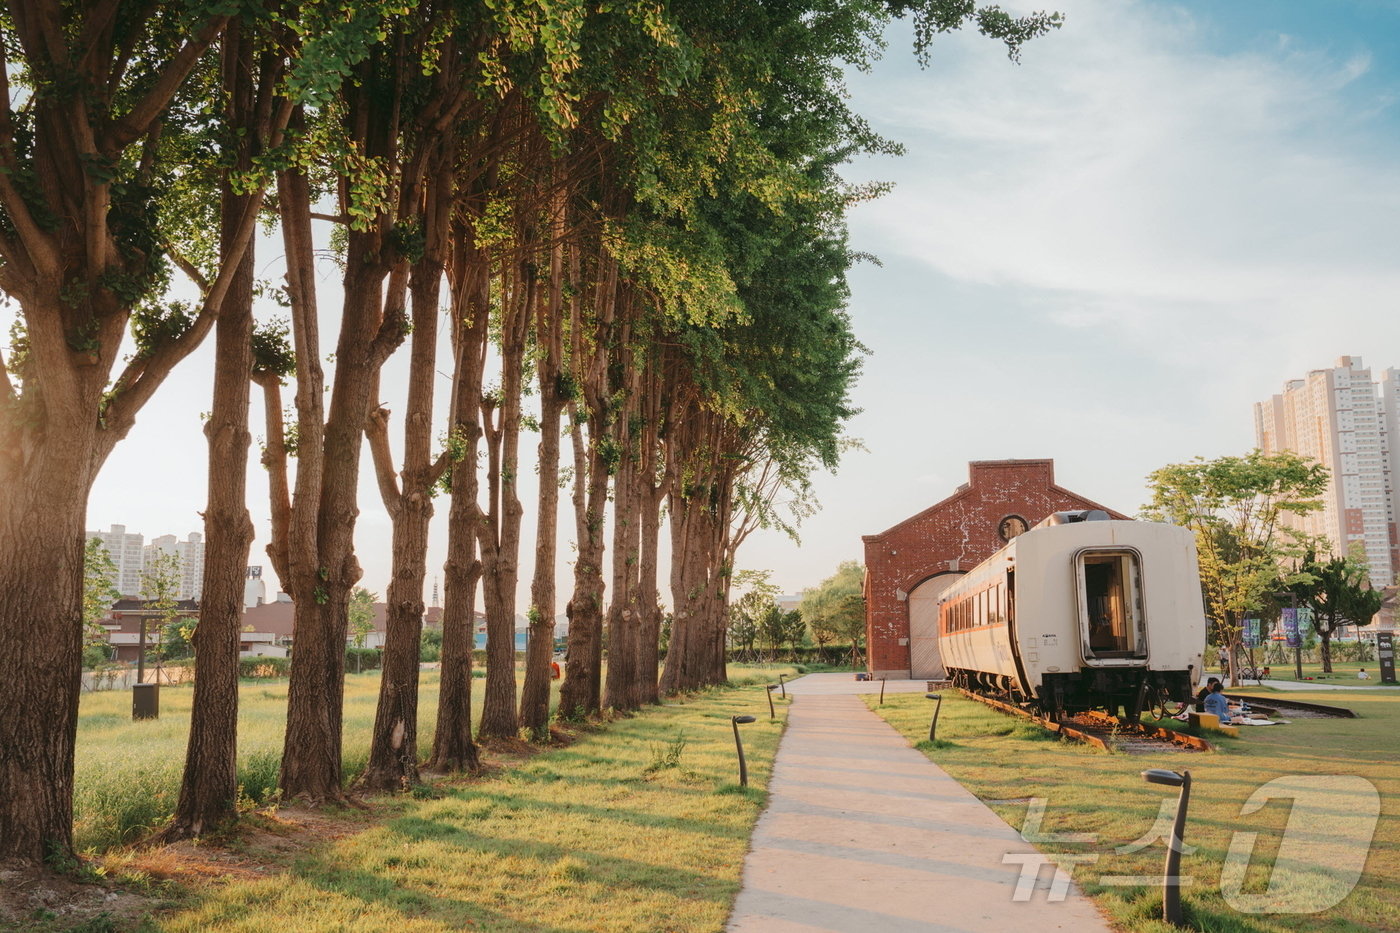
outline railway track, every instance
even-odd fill
[[[1356,718],[1356,713],[1351,709],[1323,704],[1287,699],[1276,696],[1251,696],[1229,692],[1230,700],[1239,700],[1248,704],[1251,710],[1293,719],[1328,718]]]
[[[1110,751],[1134,754],[1211,751],[1213,747],[1203,738],[1158,727],[1129,723],[1103,713],[1095,712],[1080,713],[1059,722],[1042,717],[1009,703],[960,688],[963,695],[1006,713],[1028,719],[1067,738]]]

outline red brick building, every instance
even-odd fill
[[[1127,517],[1055,484],[1052,460],[975,461],[969,464],[969,480],[946,499],[878,534],[865,536],[867,667],[876,676],[923,679],[944,676],[937,649],[937,598],[944,589],[1004,545],[1006,541],[1057,511],[1104,509],[1119,520]]]

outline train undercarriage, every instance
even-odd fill
[[[1153,671],[1140,668],[1086,668],[1075,672],[1043,674],[1041,685],[1033,695],[1027,692],[1017,678],[988,672],[959,669],[949,669],[949,676],[955,686],[989,697],[1020,706],[1057,721],[1075,713],[1098,709],[1135,723],[1149,710],[1176,707],[1191,700],[1193,681],[1192,671]]]

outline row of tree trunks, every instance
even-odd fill
[[[518,581],[520,537],[523,508],[518,495],[518,455],[525,354],[538,293],[537,280],[523,260],[505,264],[500,276],[500,352],[502,372],[500,393],[482,397],[482,416],[487,444],[487,509],[478,513],[477,524],[483,567],[483,597],[487,630],[487,672],[479,738],[515,738],[519,730],[516,705],[515,632],[516,586]]]
[[[453,231],[454,250],[449,264],[454,352],[453,395],[449,420],[452,443],[458,446],[450,474],[447,557],[444,569],[443,639],[440,672],[440,689],[437,724],[429,768],[436,771],[476,771],[479,767],[479,751],[472,734],[472,654],[475,644],[476,595],[482,567],[477,555],[478,476],[476,466],[482,433],[481,398],[490,319],[490,262],[485,250],[462,247],[476,238],[471,224],[460,219]],[[473,207],[464,213],[478,217],[485,198],[478,197]],[[484,175],[483,190],[489,190],[491,168]]]
[[[640,466],[637,444],[640,439],[634,436],[639,407],[637,371],[630,344],[633,307],[629,294],[620,303],[611,371],[622,374],[610,394],[622,399],[611,425],[611,442],[617,454],[617,466],[614,472],[612,574],[612,596],[607,619],[608,642],[607,669],[603,705],[618,711],[631,711],[640,707],[640,691],[637,679],[637,666],[639,650],[638,582],[640,542],[638,480]]]
[[[439,148],[423,194],[425,242],[423,254],[413,265],[410,281],[412,331],[402,470],[396,478],[388,441],[388,410],[378,407],[366,428],[384,503],[393,523],[391,580],[386,594],[387,610],[380,690],[367,767],[358,785],[367,790],[397,790],[419,782],[417,727],[421,637],[424,611],[423,590],[426,578],[429,527],[433,512],[433,490],[448,462],[445,455],[434,458],[432,447],[433,404],[437,354],[439,302],[449,233],[453,183],[449,151]]]
[[[548,300],[539,304],[535,327],[537,348],[536,375],[540,399],[540,438],[537,461],[538,489],[537,511],[538,515],[524,681],[520,701],[520,726],[537,739],[547,736],[555,622],[557,603],[554,571],[557,557],[561,421],[570,393],[562,381],[564,313],[566,193],[562,190],[556,195],[551,220]]]
[[[586,314],[580,314],[572,336],[572,358],[575,376],[583,398],[570,404],[575,472],[573,498],[577,547],[573,593],[566,609],[570,625],[564,679],[560,692],[559,713],[566,718],[593,715],[601,710],[602,641],[604,616],[603,560],[605,545],[605,516],[610,469],[605,444],[610,424],[610,402],[608,380],[609,351],[615,317],[618,282],[617,262],[600,242],[595,265],[591,328],[585,322]]]

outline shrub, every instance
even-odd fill
[[[374,648],[358,648],[352,647],[346,649],[346,671],[357,673],[376,669],[381,666],[382,654],[380,649]]]
[[[239,676],[243,678],[260,679],[274,679],[288,676],[290,668],[290,659],[278,657],[245,657],[239,659]]]

